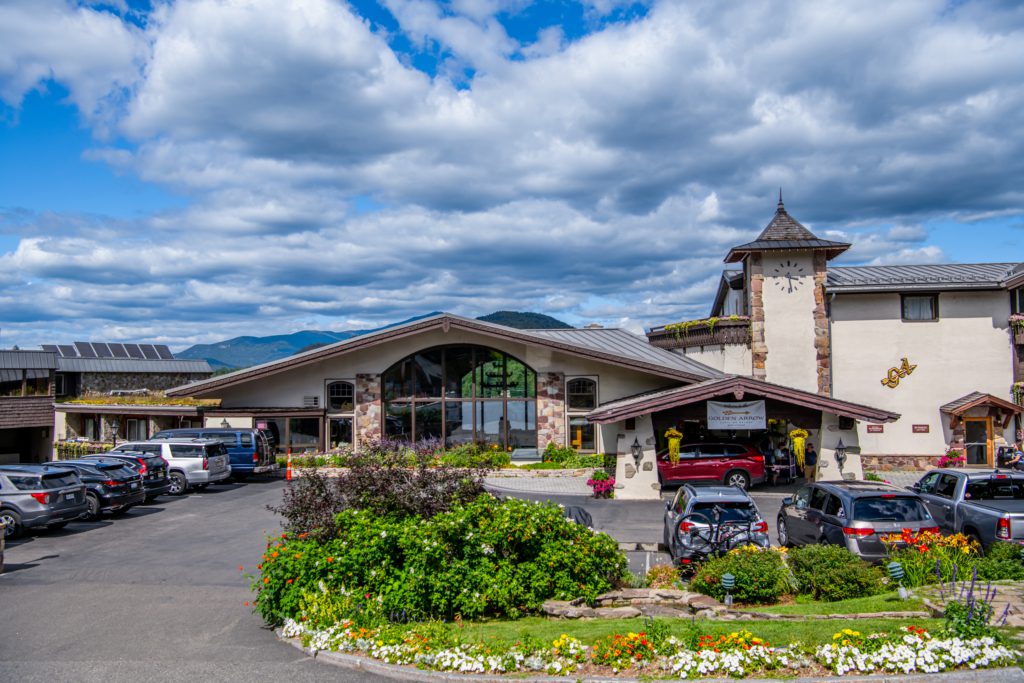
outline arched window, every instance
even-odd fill
[[[384,431],[389,437],[415,442],[430,438],[442,439],[446,446],[474,442],[509,450],[536,449],[536,372],[519,360],[501,351],[480,346],[460,345],[427,349],[402,359],[381,375],[384,398]]]
[[[592,410],[597,407],[597,384],[593,379],[580,378],[570,380],[567,384],[567,406],[569,410]]]
[[[354,408],[354,387],[351,382],[341,381],[329,383],[327,390],[328,399],[327,403],[328,410],[334,412],[352,412]]]

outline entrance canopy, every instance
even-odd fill
[[[634,396],[605,404],[588,414],[587,419],[597,424],[607,424],[630,418],[726,396],[737,401],[759,398],[771,399],[792,405],[874,423],[893,422],[901,417],[897,413],[845,401],[744,376],[730,375],[693,384]]]
[[[1003,429],[1007,427],[1012,416],[1024,412],[1024,408],[1013,403],[986,393],[974,392],[955,400],[940,407],[941,411],[950,415],[955,419],[963,417],[965,413],[974,408],[987,408],[993,413],[1002,415],[1004,420]]]

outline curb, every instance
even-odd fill
[[[505,675],[481,674],[463,674],[422,670],[408,666],[388,664],[364,656],[332,652],[311,651],[303,646],[298,639],[284,637],[279,629],[274,629],[274,633],[280,641],[292,646],[316,661],[350,670],[361,671],[397,680],[414,681],[421,683],[507,683],[511,680],[527,680],[534,683],[650,683],[650,679],[639,679],[623,677],[584,677],[537,675],[521,672]],[[921,683],[928,681],[940,681],[960,683],[1006,683],[1024,681],[1024,671],[1018,668],[967,670],[930,674],[894,674],[890,675],[842,676],[783,679],[789,683],[811,683],[824,680],[840,680],[853,683]],[[700,678],[711,683],[734,683],[739,680],[777,681],[781,679]]]

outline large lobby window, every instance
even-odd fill
[[[439,347],[422,351],[399,361],[383,374],[385,432],[389,437],[414,442],[430,438],[442,439],[447,446],[473,442],[505,449],[536,449],[536,373],[522,362],[503,352],[484,347],[467,345]]]

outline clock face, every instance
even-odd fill
[[[782,291],[787,293],[791,293],[799,289],[803,282],[804,271],[803,267],[788,260],[772,268],[772,274],[777,287]]]

